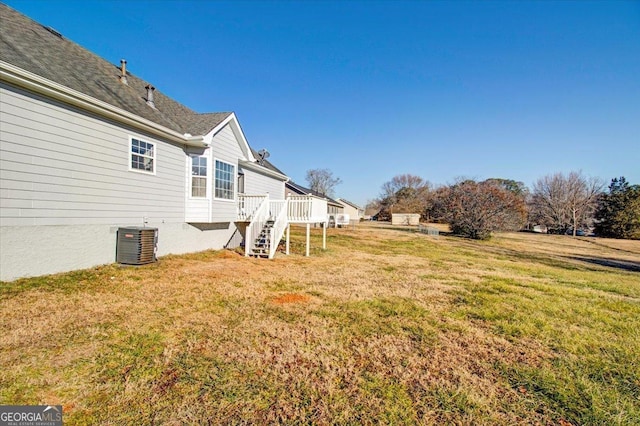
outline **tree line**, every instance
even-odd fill
[[[584,176],[580,171],[567,174],[557,173],[539,178],[530,190],[524,183],[509,179],[495,178],[479,181],[471,179],[460,179],[452,184],[436,187],[421,177],[409,174],[398,175],[382,185],[379,197],[366,205],[369,211],[376,211],[378,220],[390,220],[393,213],[420,213],[423,220],[448,223],[453,233],[476,239],[487,239],[494,232],[537,228],[549,233],[580,235],[584,232],[593,232],[598,236],[618,238],[640,239],[640,185],[629,184],[624,177],[614,178],[606,189],[602,179]]]

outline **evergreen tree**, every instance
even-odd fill
[[[600,236],[607,237],[631,239],[640,239],[640,185],[630,185],[624,177],[612,179],[608,193],[603,194],[600,200],[598,208],[596,212],[596,234]]]

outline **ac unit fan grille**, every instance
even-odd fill
[[[158,232],[157,228],[150,228],[133,227],[129,228],[118,228],[116,259],[117,263],[136,265],[151,263],[156,261],[157,236]]]

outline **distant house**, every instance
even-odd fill
[[[326,203],[304,198],[285,201],[285,183],[290,179],[250,148],[234,112],[198,113],[168,97],[147,82],[126,70],[126,61],[115,66],[55,32],[0,3],[0,129],[0,280],[7,280],[89,267],[115,261],[117,229],[123,226],[144,226],[158,229],[157,255],[223,248],[235,244],[244,244],[246,253],[271,257],[290,222],[305,223],[326,221]]]
[[[352,221],[358,221],[364,218],[364,209],[353,203],[347,200],[340,198],[336,199],[344,208],[344,213],[349,215]]]

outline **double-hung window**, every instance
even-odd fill
[[[155,174],[155,158],[156,152],[154,143],[147,142],[131,137],[130,164],[130,170],[138,171]]]
[[[234,198],[236,173],[235,172],[235,165],[218,160],[215,160],[214,198],[233,200]]]
[[[207,196],[207,158],[203,156],[191,156],[191,197],[199,197],[203,198]]]

